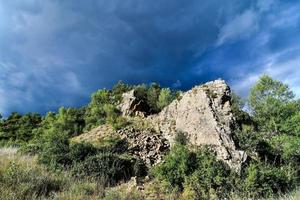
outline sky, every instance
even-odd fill
[[[234,91],[245,98],[252,84],[264,73],[289,85],[299,98],[300,95],[300,1],[284,0],[200,0],[162,0],[158,1],[144,0],[86,0],[82,1],[66,0],[0,0],[0,113],[5,116],[14,111],[44,113],[49,110],[56,111],[60,106],[77,107],[88,103],[92,92],[102,88],[111,88],[119,79],[131,84],[159,82],[162,86],[186,90],[197,84],[220,78],[225,79]]]

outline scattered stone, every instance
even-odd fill
[[[138,159],[142,159],[148,167],[158,164],[163,158],[166,153],[168,152],[169,148],[169,143],[161,134],[157,134],[153,129],[138,130],[132,129],[126,129],[126,128],[118,131],[118,133],[121,137],[122,138],[126,139],[128,143],[128,150],[130,154],[131,154]]]

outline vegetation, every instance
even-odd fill
[[[96,146],[86,143],[72,142],[71,138],[102,124],[109,124],[115,129],[120,129],[126,126],[134,128],[131,121],[122,117],[117,105],[121,102],[123,93],[135,88],[137,98],[146,102],[149,108],[149,113],[157,113],[177,98],[179,93],[166,88],[161,88],[158,84],[130,86],[120,82],[110,90],[105,89],[96,91],[91,97],[91,101],[88,105],[81,108],[60,108],[57,113],[50,112],[43,116],[33,113],[23,115],[14,112],[6,118],[0,117],[0,145],[17,147],[23,155],[17,155],[13,158],[0,152],[0,199],[144,199],[148,190],[157,199],[234,199],[232,197],[257,199],[262,198],[275,198],[292,191],[296,190],[300,183],[300,103],[288,86],[264,74],[252,88],[247,99],[243,99],[234,94],[231,99],[233,112],[237,121],[235,139],[238,146],[247,152],[251,159],[243,168],[240,173],[232,172],[226,164],[218,160],[209,147],[198,148],[189,146],[185,133],[178,133],[176,138],[177,144],[173,146],[164,161],[150,170],[150,184],[145,186],[145,195],[134,191],[127,192],[116,189],[120,183],[129,181],[131,177],[136,176],[141,180],[147,173],[142,162],[128,155],[127,142],[117,137],[108,138]]]

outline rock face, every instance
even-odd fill
[[[123,98],[122,102],[119,106],[119,108],[124,116],[145,116],[148,114],[149,108],[146,102],[143,101],[145,100],[138,99],[136,95],[136,91],[134,90],[132,90],[128,92],[123,94],[122,97]]]
[[[169,141],[172,146],[177,132],[184,132],[188,137],[188,141],[195,146],[208,145],[214,149],[218,158],[226,162],[230,167],[239,171],[247,156],[243,151],[238,151],[232,138],[233,131],[233,127],[235,120],[232,113],[230,99],[230,89],[224,80],[216,80],[194,88],[184,93],[179,100],[176,100],[161,111],[158,115],[149,117],[157,131],[161,132],[164,137]]]

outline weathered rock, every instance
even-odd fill
[[[149,108],[149,107],[145,101],[141,99],[138,99],[136,95],[136,90],[132,90],[128,92],[123,94],[122,97],[122,101],[120,105],[119,104],[119,108],[124,116],[144,116],[148,114]]]
[[[91,130],[72,139],[73,142],[86,142],[97,145],[101,144],[101,142],[108,140],[111,138],[119,137],[127,142],[128,147],[127,152],[134,157],[141,160],[149,167],[158,163],[162,160],[164,156],[168,151],[170,146],[168,141],[160,134],[159,134],[154,130],[150,128],[140,129],[129,127],[118,130],[117,131],[112,128],[111,125],[102,125],[98,127]]]
[[[127,140],[128,144],[128,152],[135,157],[139,159],[142,159],[148,167],[159,163],[163,158],[169,149],[169,142],[161,135],[156,133],[154,130],[150,129],[143,130],[127,129],[126,128],[118,131],[118,134],[123,138]]]
[[[182,94],[179,100],[176,100],[166,107],[157,115],[149,117],[155,127],[156,130],[161,132],[164,137],[169,141],[172,146],[177,132],[183,132],[187,134],[189,143],[197,146],[208,145],[214,149],[218,158],[229,164],[229,166],[239,171],[243,162],[246,160],[246,154],[242,151],[238,151],[232,138],[233,130],[233,126],[235,123],[231,108],[230,95],[230,89],[224,80],[216,80],[194,88]]]

